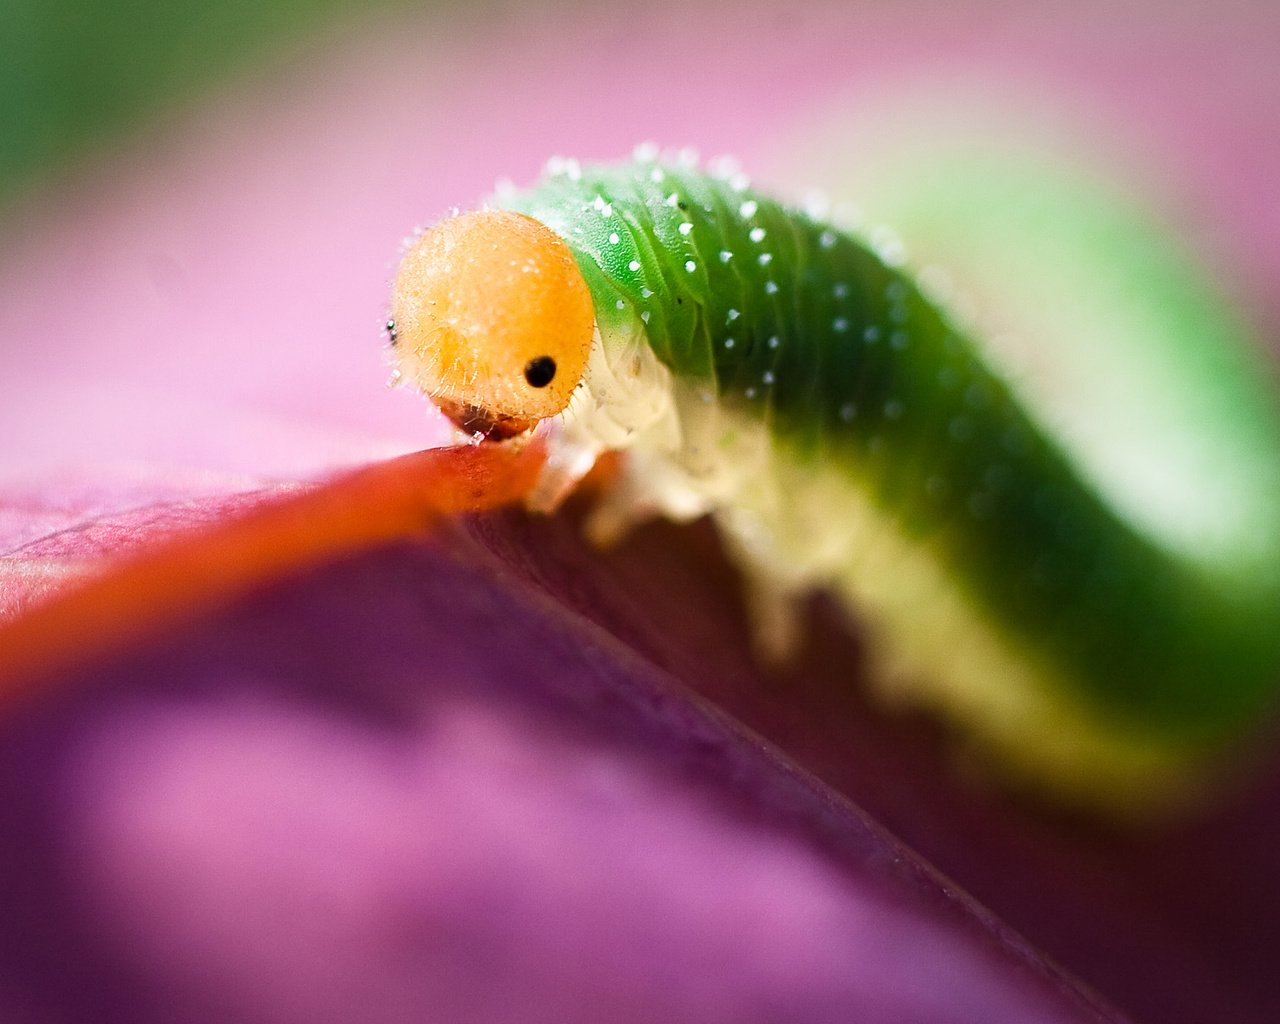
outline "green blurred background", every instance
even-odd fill
[[[0,7],[0,40],[4,40],[0,71],[0,204],[7,204],[40,178],[97,150],[114,137],[133,134],[181,109],[217,80],[262,64],[267,60],[307,60],[309,49],[371,13],[408,5],[389,0],[363,4],[347,0],[221,0],[215,4],[176,0],[135,0],[115,3],[90,0],[7,0]]]

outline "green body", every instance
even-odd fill
[[[506,203],[548,224],[570,243],[593,293],[601,331],[641,315],[652,350],[678,380],[695,382],[728,408],[764,423],[790,460],[844,472],[904,537],[928,552],[1009,643],[1044,667],[1046,678],[1120,729],[1195,748],[1238,727],[1270,702],[1280,677],[1280,526],[1259,537],[1256,515],[1239,541],[1175,550],[1121,515],[998,374],[988,367],[976,348],[907,276],[849,235],[747,189],[744,182],[647,162],[554,175]],[[1227,441],[1280,452],[1280,432],[1269,412]],[[1204,383],[1229,392],[1231,379]]]

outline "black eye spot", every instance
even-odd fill
[[[393,347],[398,343],[398,334],[395,321],[394,319],[387,319],[385,326],[385,330],[388,336],[389,342]]]
[[[554,359],[548,356],[539,356],[529,361],[524,370],[525,379],[532,387],[539,388],[545,387],[554,379],[557,368]]]

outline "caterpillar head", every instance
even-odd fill
[[[393,349],[399,374],[413,382],[462,429],[498,440],[515,436],[565,409],[584,372],[594,333],[594,312],[589,289],[565,241],[540,222],[515,212],[488,210],[452,216],[426,231],[407,252],[398,271],[392,302]]]

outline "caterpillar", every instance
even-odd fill
[[[1263,712],[1280,681],[1280,532],[1270,511],[1280,492],[1276,474],[1257,484],[1255,467],[1280,453],[1274,417],[1224,435],[1224,464],[1236,459],[1251,508],[1211,543],[1171,544],[1118,507],[953,318],[922,290],[894,251],[876,248],[821,218],[757,192],[742,172],[639,151],[631,162],[593,167],[561,159],[533,187],[503,192],[482,209],[445,218],[411,242],[397,271],[388,326],[395,369],[479,442],[501,444],[539,435],[549,453],[530,504],[553,509],[604,452],[626,452],[621,474],[594,514],[594,533],[611,537],[645,516],[712,517],[745,575],[764,647],[782,651],[793,641],[801,597],[817,586],[833,592],[869,632],[879,686],[942,714],[1011,780],[1087,804],[1139,809],[1194,786],[1208,753]],[[1230,378],[1202,383],[1203,388],[1231,388]]]

